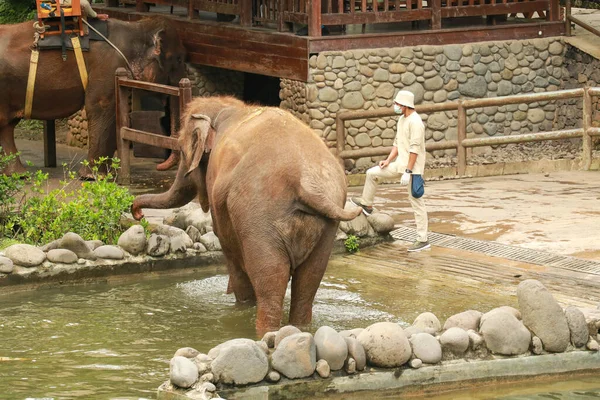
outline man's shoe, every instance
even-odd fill
[[[374,208],[365,204],[362,198],[358,197],[354,197],[350,199],[350,202],[357,206],[361,207],[363,210],[363,215],[364,213],[366,217],[372,214],[374,210]]]
[[[407,248],[408,252],[418,252],[423,250],[428,249],[431,247],[429,242],[427,241],[423,242],[419,241],[415,241],[412,245]]]

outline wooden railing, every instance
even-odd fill
[[[149,4],[157,4],[184,7],[188,10],[188,18],[194,18],[196,11],[212,12],[239,16],[240,25],[245,26],[259,25],[266,26],[270,24],[281,31],[290,29],[285,25],[295,23],[308,25],[308,36],[321,36],[321,26],[360,24],[371,24],[414,21],[429,21],[432,29],[441,29],[443,18],[524,14],[528,18],[536,14],[548,21],[559,21],[559,0],[134,0],[138,11],[148,11]],[[108,6],[117,6],[120,0],[107,0]]]
[[[423,114],[445,111],[457,111],[457,140],[446,140],[426,143],[426,151],[457,149],[457,175],[464,175],[466,170],[466,149],[476,147],[561,139],[578,138],[583,138],[582,155],[582,167],[585,171],[590,169],[592,158],[592,137],[600,137],[600,128],[592,126],[592,96],[600,96],[600,87],[594,87],[539,93],[517,95],[421,105],[415,107],[416,111]],[[479,138],[466,138],[467,118],[467,110],[471,109],[506,105],[579,98],[583,98],[583,119],[582,128],[559,130],[555,131]],[[364,157],[383,156],[388,155],[393,147],[386,146],[349,150],[345,149],[346,133],[344,121],[363,119],[389,117],[396,115],[392,109],[387,108],[376,110],[343,112],[337,114],[336,123],[337,139],[336,143],[337,155],[343,159],[352,159]]]
[[[130,142],[140,143],[162,148],[178,151],[180,146],[174,132],[178,131],[181,115],[187,104],[192,98],[191,83],[188,78],[181,79],[179,87],[175,87],[143,81],[133,80],[128,72],[123,68],[118,68],[115,77],[116,101],[117,154],[121,162],[121,168],[118,177],[119,184],[130,184]],[[131,89],[138,89],[168,95],[172,97],[178,97],[179,101],[171,101],[171,132],[173,136],[164,136],[130,128],[130,107],[128,99]]]

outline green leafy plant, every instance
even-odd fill
[[[0,0],[0,24],[11,24],[34,19],[35,14],[35,2],[19,0]]]
[[[24,173],[14,173],[10,175],[0,174],[0,236],[8,236],[9,233],[12,232],[14,215],[18,207],[19,202],[23,199],[23,189],[30,178],[29,172]],[[0,172],[17,158],[19,154],[4,154],[0,146]]]
[[[346,239],[344,243],[346,250],[350,253],[355,253],[359,251],[359,238],[354,235],[349,235],[347,239]]]
[[[18,213],[12,222],[14,235],[30,243],[47,243],[61,237],[67,232],[75,232],[88,241],[98,239],[106,243],[116,243],[121,233],[120,218],[131,206],[133,198],[127,189],[116,184],[116,171],[119,167],[119,159],[103,157],[91,166],[85,161],[84,165],[91,168],[95,181],[81,182],[77,180],[74,172],[65,170],[65,179],[60,181],[61,187],[50,190],[48,183],[48,174],[38,171],[32,178],[32,195],[23,202]],[[106,164],[108,172],[104,174],[99,174],[99,168]]]

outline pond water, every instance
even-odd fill
[[[155,399],[156,388],[168,378],[168,361],[179,347],[191,346],[203,352],[224,341],[240,337],[255,338],[254,326],[255,308],[236,305],[233,296],[225,294],[227,279],[224,267],[213,267],[179,275],[132,278],[114,283],[101,283],[85,286],[72,286],[0,295],[0,399],[52,398],[57,399]],[[382,261],[377,264],[354,262],[352,257],[337,256],[332,259],[316,299],[314,310],[313,333],[319,325],[328,325],[339,330],[367,326],[375,322],[387,320],[409,325],[420,312],[431,311],[442,321],[450,315],[470,308],[485,311],[500,305],[515,305],[515,299],[489,285],[463,286],[422,271],[417,274],[406,267],[387,265]]]

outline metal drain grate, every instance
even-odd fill
[[[547,266],[575,271],[600,275],[600,262],[567,256],[563,256],[540,251],[492,242],[466,238],[437,233],[429,233],[429,240],[432,245],[481,253],[486,255],[498,257],[531,264]],[[394,239],[412,242],[416,235],[416,230],[412,228],[404,227],[395,230],[390,233]]]

